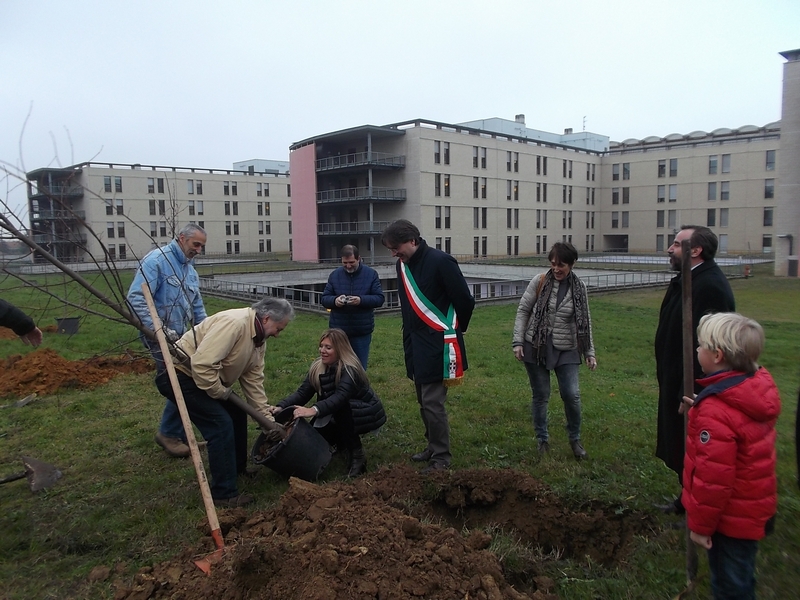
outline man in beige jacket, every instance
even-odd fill
[[[270,337],[277,337],[294,316],[293,308],[285,299],[265,298],[248,308],[226,310],[212,315],[183,335],[176,344],[189,358],[176,366],[177,376],[191,421],[200,431],[206,441],[211,475],[211,493],[217,507],[230,507],[243,506],[253,501],[252,496],[238,492],[236,475],[246,473],[247,457],[247,414],[226,400],[233,394],[232,385],[238,381],[249,404],[267,416],[269,404],[264,388],[264,372],[265,340]],[[158,389],[167,398],[174,401],[174,394],[166,372],[155,378]]]

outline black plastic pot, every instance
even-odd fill
[[[263,465],[284,476],[293,476],[309,481],[317,480],[331,460],[332,455],[327,440],[320,434],[305,419],[301,418],[294,421],[287,437],[272,447],[267,455],[263,456],[261,448],[265,441],[265,436],[262,432],[257,439],[251,451],[251,458],[256,464]],[[291,419],[294,407],[290,407],[277,414],[276,421],[282,423]]]

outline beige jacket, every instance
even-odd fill
[[[241,308],[222,311],[210,316],[183,335],[177,344],[190,358],[190,363],[176,364],[176,368],[193,379],[197,386],[213,398],[223,400],[229,396],[233,382],[239,382],[249,404],[272,420],[271,416],[267,411],[269,404],[264,388],[264,361],[266,345],[256,348],[253,339],[256,334],[254,321],[256,313],[252,308]]]

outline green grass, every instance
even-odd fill
[[[32,496],[24,480],[0,486],[0,598],[44,598],[113,597],[109,583],[87,584],[87,577],[93,566],[118,566],[126,577],[143,565],[170,558],[201,535],[198,525],[205,519],[191,462],[168,459],[152,441],[163,404],[148,376],[124,376],[98,389],[65,392],[42,398],[25,407],[0,409],[0,476],[21,470],[20,455],[29,455],[55,464],[64,471],[64,478],[49,490]],[[594,373],[581,369],[584,442],[591,459],[580,464],[573,460],[566,439],[563,410],[554,385],[550,414],[552,457],[538,461],[530,418],[530,391],[523,366],[515,361],[509,345],[516,305],[479,307],[466,336],[470,366],[464,386],[452,388],[449,397],[454,467],[517,467],[550,485],[570,506],[579,507],[592,501],[653,514],[652,504],[672,497],[678,491],[675,475],[654,457],[657,392],[652,344],[663,288],[591,296],[590,300],[599,367]],[[778,424],[779,521],[776,533],[760,543],[757,574],[760,599],[795,597],[800,569],[800,496],[797,485],[793,432],[799,378],[797,341],[800,337],[800,281],[759,275],[732,282],[739,311],[758,320],[766,330],[767,344],[762,361],[778,382],[784,404]],[[550,572],[561,598],[672,598],[684,587],[683,531],[663,529],[637,539],[635,551],[619,569],[608,569],[582,560],[550,560]],[[408,454],[421,449],[422,433],[412,385],[404,375],[399,316],[378,316],[368,371],[391,419],[379,435],[364,437],[370,468],[407,461]],[[319,333],[328,325],[325,316],[302,314],[276,339],[269,340],[265,367],[267,392],[275,402],[297,387],[316,352]],[[133,329],[86,316],[77,335],[47,334],[44,344],[75,360],[127,345],[139,349]],[[266,469],[247,489],[258,497],[255,510],[269,508],[286,488],[286,481]],[[6,281],[2,296],[36,313],[39,322],[59,315],[60,307],[43,305],[40,297],[28,288],[10,289]],[[537,553],[498,535],[493,546],[510,561],[527,561]],[[0,357],[31,351],[16,340],[0,340]],[[707,564],[701,551],[699,597],[708,596]],[[210,313],[235,305],[210,298],[206,304]]]

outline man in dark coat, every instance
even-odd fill
[[[377,272],[361,261],[357,247],[352,245],[344,245],[341,252],[341,265],[330,274],[321,298],[322,305],[330,310],[329,327],[344,330],[353,349],[365,370],[367,369],[369,352],[374,324],[374,309],[383,305],[385,299]]]
[[[429,464],[422,472],[426,474],[434,470],[449,468],[451,459],[448,416],[445,407],[448,386],[460,383],[467,364],[463,335],[471,318],[475,302],[456,260],[448,254],[428,246],[415,225],[403,219],[391,223],[382,234],[382,242],[398,260],[396,265],[403,326],[403,343],[407,376],[414,381],[427,444],[424,450],[412,456],[412,460]]]
[[[672,279],[662,302],[655,339],[655,351],[659,396],[656,456],[664,461],[666,466],[677,473],[680,483],[683,467],[685,433],[683,416],[678,412],[683,394],[682,281],[680,274]],[[718,240],[714,233],[705,226],[683,226],[668,250],[670,263],[673,270],[680,272],[682,261],[681,242],[686,239],[690,240],[692,275],[692,313],[693,349],[697,347],[696,329],[701,317],[706,314],[720,312],[731,312],[735,310],[734,296],[728,281],[714,260],[718,245]],[[679,493],[675,502],[659,507],[666,512],[682,514],[683,510]],[[694,351],[694,379],[702,377],[703,373],[696,355]],[[695,384],[695,394],[702,389]]]
[[[36,325],[32,318],[15,306],[1,299],[0,300],[0,326],[6,327],[12,329],[20,338],[24,343],[35,347],[41,344],[43,337],[42,331]]]

